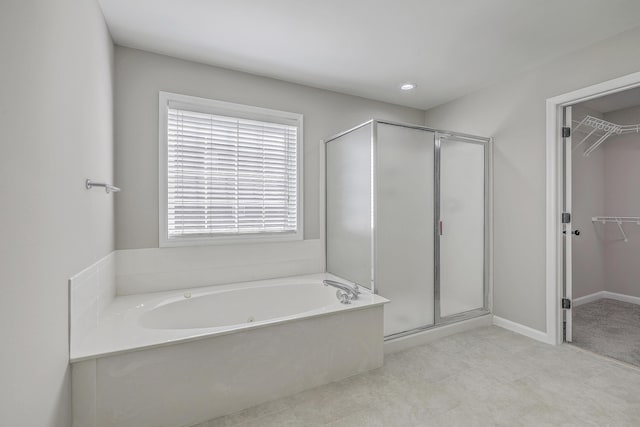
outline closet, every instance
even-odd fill
[[[573,105],[565,109],[565,125],[570,124],[570,136],[565,139],[565,178],[568,184],[565,190],[565,206],[571,213],[571,224],[565,235],[565,262],[570,269],[564,284],[573,305],[566,318],[566,341],[592,351],[640,366],[640,89],[632,89]]]

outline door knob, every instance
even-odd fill
[[[571,231],[571,235],[572,234],[576,236],[580,236],[581,233],[580,230],[575,230]],[[563,230],[563,234],[566,234],[567,233],[566,229],[564,232]]]

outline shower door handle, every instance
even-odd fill
[[[580,230],[574,230],[569,234],[572,234],[576,236],[580,236],[581,233]],[[563,234],[567,234],[567,233],[566,229],[564,232],[563,230]]]
[[[441,221],[443,220],[439,221],[439,233],[441,237],[443,234],[443,221]]]

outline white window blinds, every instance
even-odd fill
[[[168,105],[167,117],[167,238],[171,239],[266,233],[273,234],[295,233],[297,229],[297,172],[298,126],[204,113]]]

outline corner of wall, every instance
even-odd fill
[[[97,326],[99,318],[103,311],[113,300],[116,294],[116,258],[115,251],[111,253],[79,273],[69,279],[69,308],[70,354],[72,359],[75,352],[75,347],[89,335]]]

